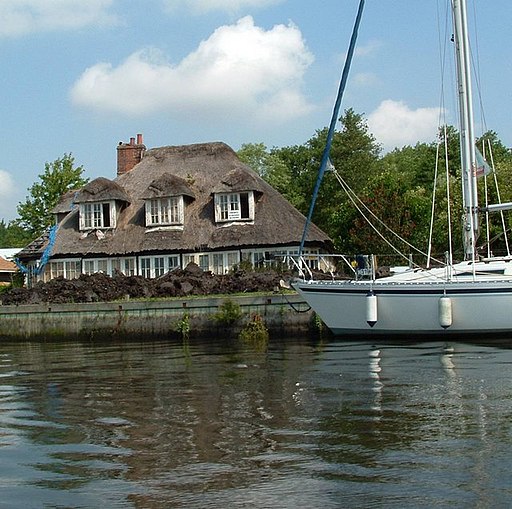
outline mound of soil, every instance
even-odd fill
[[[77,279],[68,280],[63,278],[56,278],[46,283],[40,282],[30,288],[13,288],[0,295],[0,304],[8,305],[50,303],[104,302],[132,298],[156,298],[239,293],[250,292],[266,292],[273,291],[278,287],[281,279],[287,280],[289,275],[279,274],[275,271],[255,272],[238,271],[228,275],[214,275],[210,272],[204,272],[196,264],[189,264],[184,270],[178,269],[155,279],[149,279],[139,276],[128,276],[118,273],[111,277],[102,273],[87,275],[83,274]]]

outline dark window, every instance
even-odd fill
[[[241,219],[250,219],[249,212],[249,194],[247,193],[240,193],[240,207]]]
[[[110,221],[110,204],[108,203],[103,203],[102,205],[103,225],[104,228],[108,228],[111,226]]]

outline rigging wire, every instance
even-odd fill
[[[409,261],[409,257],[393,245],[378,229],[369,218],[368,215],[375,221],[381,225],[387,231],[414,251],[426,257],[427,254],[410,243],[383,222],[379,217],[375,215],[367,205],[362,201],[341,176],[335,168],[333,173],[355,208],[367,222],[369,225],[375,232],[392,250],[403,258]],[[435,259],[436,262],[443,264],[440,260]],[[413,263],[416,267],[420,267],[419,265]]]
[[[487,139],[488,148],[493,176],[495,186],[497,194],[498,203],[502,203],[501,195],[499,185],[498,186],[497,174],[495,170],[494,158],[492,148],[491,140]],[[507,256],[510,256],[510,249],[508,237],[504,211],[500,211],[501,221],[503,230],[504,240],[506,248]]]

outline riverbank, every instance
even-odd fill
[[[92,339],[106,337],[120,338],[191,337],[235,337],[252,321],[261,321],[271,336],[306,335],[317,332],[314,313],[298,294],[290,293],[269,292],[264,294],[257,294],[159,299],[155,300],[127,300],[114,302],[58,303],[0,305],[0,340]]]

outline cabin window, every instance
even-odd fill
[[[115,227],[116,215],[115,202],[110,201],[108,202],[100,202],[84,203],[80,204],[80,230],[87,230],[111,228]]]
[[[252,220],[254,219],[254,195],[252,191],[248,192],[234,193],[220,193],[215,195],[215,215],[217,223],[218,222],[243,221]]]
[[[183,214],[184,207],[183,204],[183,196],[173,196],[175,197],[157,198],[146,201],[146,226],[169,225],[179,225],[184,223]]]

